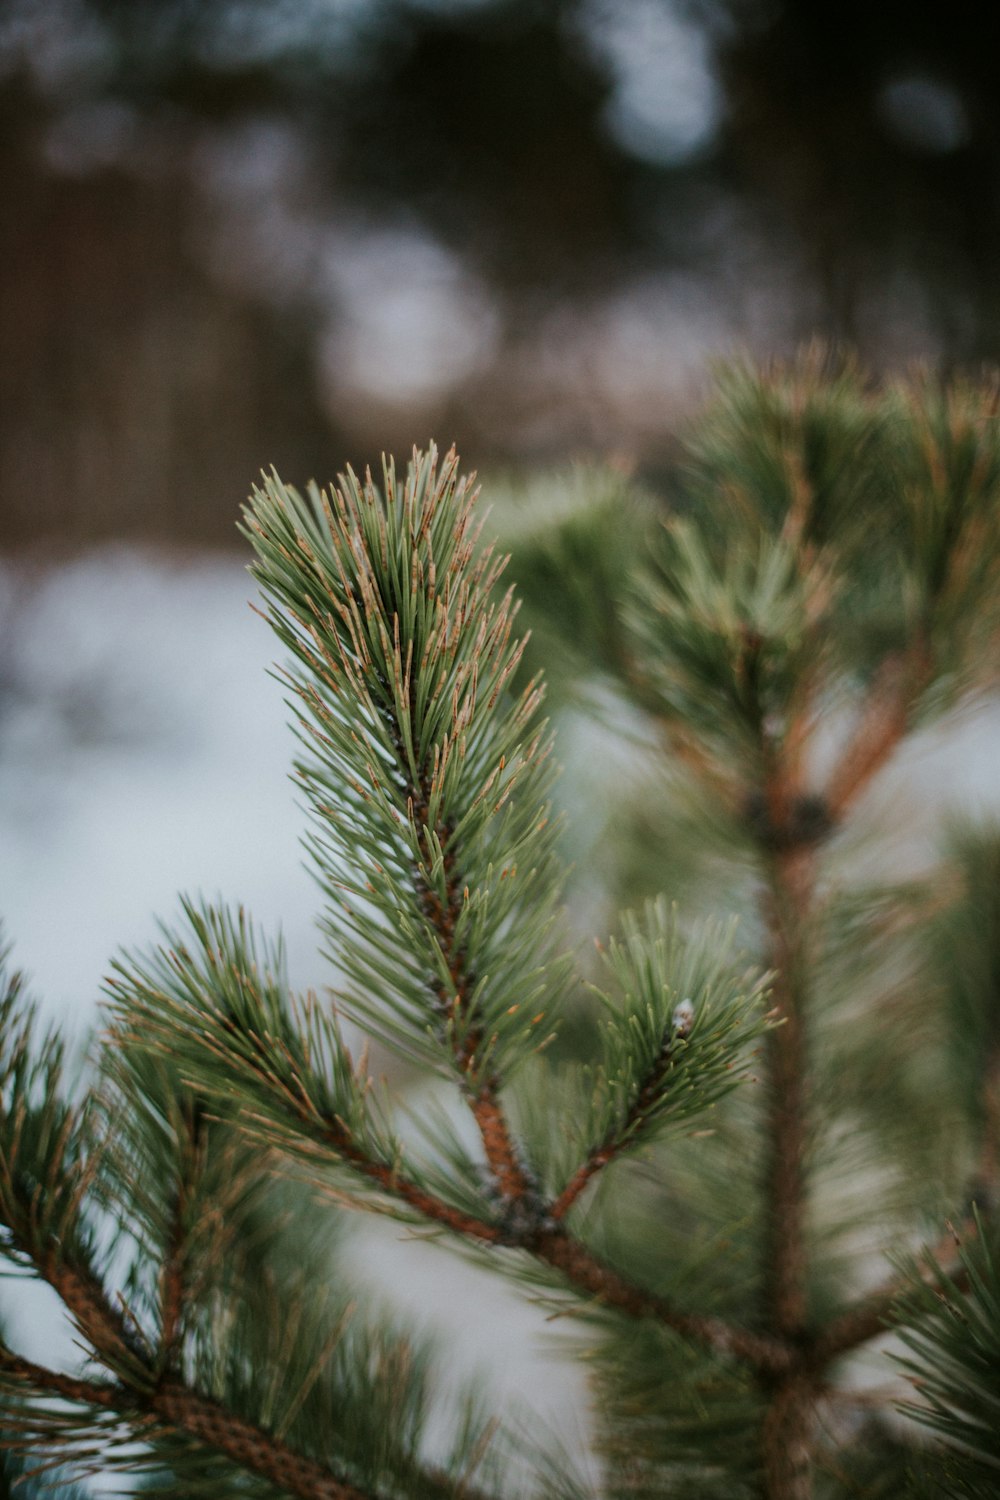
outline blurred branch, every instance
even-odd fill
[[[894,1276],[831,1321],[819,1336],[815,1346],[816,1358],[824,1364],[834,1360],[889,1331],[892,1324],[892,1312],[912,1284],[912,1275],[907,1273]],[[969,1218],[956,1227],[950,1226],[947,1234],[932,1247],[927,1247],[920,1257],[920,1275],[925,1283],[931,1284],[937,1274],[942,1273],[961,1286],[965,1286],[965,1273],[959,1253],[965,1240],[978,1238],[978,1227],[975,1219]]]

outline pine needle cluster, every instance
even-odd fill
[[[786,369],[731,368],[691,436],[666,509],[613,476],[582,479],[553,511],[510,502],[498,517],[537,639],[527,650],[504,557],[482,541],[476,490],[452,454],[416,453],[408,469],[299,493],[271,474],[245,513],[267,617],[281,644],[325,948],[338,983],[329,994],[293,994],[282,951],[242,911],[189,900],[153,952],[120,955],[109,980],[107,1023],[87,1083],[68,1085],[59,1038],[41,1030],[19,977],[5,967],[0,1010],[0,1249],[13,1272],[48,1282],[72,1321],[83,1358],[73,1369],[37,1364],[0,1343],[0,1430],[35,1476],[120,1468],[161,1493],[369,1500],[581,1493],[579,1470],[552,1439],[499,1419],[476,1393],[443,1416],[434,1351],[342,1284],[334,1251],[347,1206],[429,1229],[578,1321],[590,1355],[606,1494],[705,1497],[986,1496],[999,1478],[1000,1326],[996,1222],[1000,1164],[1000,833],[958,829],[925,872],[871,873],[872,787],[921,727],[992,692],[1000,616],[1000,434],[995,386],[916,381],[879,387],[813,351]],[[584,705],[634,735],[633,774],[607,786],[600,886],[610,929],[594,966],[579,954],[571,911],[582,873],[563,869],[552,730],[542,716],[539,640],[550,662],[554,704]],[[345,1036],[345,1021],[422,1072],[472,1120],[471,1138],[430,1115],[415,1124]],[[858,1372],[881,1357],[883,1401]]]

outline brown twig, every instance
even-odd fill
[[[785,1341],[757,1333],[721,1319],[684,1313],[670,1302],[626,1280],[560,1227],[534,1229],[528,1222],[519,1234],[460,1212],[391,1169],[368,1159],[359,1147],[348,1142],[341,1127],[328,1138],[340,1157],[390,1195],[398,1197],[429,1219],[461,1237],[522,1250],[560,1272],[574,1288],[635,1318],[652,1318],[718,1354],[734,1358],[761,1370],[777,1371],[788,1367],[791,1352]]]
[[[775,972],[772,999],[781,1022],[767,1033],[765,1044],[768,1067],[767,1098],[767,1133],[769,1152],[764,1182],[769,1221],[764,1254],[766,1304],[771,1327],[783,1337],[799,1337],[805,1323],[805,1251],[804,1244],[806,1117],[806,1053],[802,985],[802,943],[811,897],[813,862],[810,850],[794,850],[777,853],[772,862],[772,881],[765,912],[769,938],[769,967]]]
[[[768,1331],[800,1352],[783,1377],[768,1387],[769,1402],[760,1437],[767,1500],[810,1500],[812,1492],[810,1453],[815,1394],[812,1377],[802,1356],[806,1337],[805,1157],[807,1132],[806,1099],[807,1062],[803,1005],[802,944],[810,906],[814,863],[811,849],[792,849],[775,854],[765,915],[770,939],[769,965],[776,972],[772,997],[783,1023],[768,1032],[765,1045],[767,1062],[767,1157],[764,1186],[767,1215],[764,1246],[764,1296]]]
[[[526,1247],[542,1262],[560,1271],[575,1288],[591,1295],[599,1302],[636,1318],[652,1318],[681,1335],[723,1357],[739,1360],[755,1369],[773,1375],[790,1368],[795,1352],[783,1341],[715,1317],[683,1312],[668,1301],[630,1283],[562,1229],[541,1231]]]
[[[303,1500],[369,1500],[366,1492],[338,1478],[324,1466],[303,1456],[266,1431],[236,1416],[218,1402],[202,1396],[177,1381],[168,1381],[158,1388],[149,1403],[150,1412],[164,1424],[216,1450],[251,1472],[259,1475]]]
[[[126,1318],[122,1309],[111,1304],[98,1277],[86,1267],[72,1264],[61,1257],[58,1246],[53,1246],[51,1253],[35,1262],[39,1273],[57,1293],[81,1333],[102,1355],[114,1363],[126,1362],[138,1369],[145,1365],[149,1352],[141,1333]],[[24,1253],[30,1255],[29,1247],[21,1246]]]
[[[558,1222],[562,1220],[596,1174],[622,1153],[630,1143],[630,1137],[659,1096],[674,1061],[674,1039],[676,1032],[667,1032],[658,1054],[641,1084],[621,1126],[591,1151],[550,1207],[549,1216]]]
[[[831,1321],[818,1337],[815,1346],[815,1356],[820,1363],[826,1364],[851,1352],[887,1331],[889,1326],[893,1307],[904,1296],[912,1278],[905,1274],[890,1278]],[[961,1286],[966,1274],[957,1252],[965,1237],[975,1236],[977,1232],[975,1221],[970,1218],[957,1228],[951,1227],[937,1244],[925,1250],[918,1263],[919,1275],[929,1283],[938,1269]]]
[[[377,1186],[389,1196],[401,1199],[418,1213],[461,1236],[488,1243],[499,1243],[503,1236],[498,1226],[457,1209],[422,1188],[394,1168],[370,1158],[340,1122],[328,1122],[319,1132],[315,1132],[315,1121],[313,1116],[302,1114],[302,1122],[351,1167]]]
[[[457,874],[451,827],[442,823],[432,830],[443,853],[444,879],[444,900],[418,869],[417,882],[421,907],[438,940],[451,982],[451,990],[442,985],[435,992],[441,1015],[453,1023],[467,1020],[473,984],[464,953],[459,950],[455,934],[466,896]],[[469,1092],[470,1107],[480,1133],[487,1162],[501,1195],[511,1203],[531,1197],[531,1190],[492,1076],[478,1077]],[[462,1075],[469,1080],[481,1039],[474,1029],[453,1028],[455,1061]],[[430,814],[428,788],[410,781],[408,796],[410,817],[430,835]],[[397,731],[395,741],[400,768],[406,771],[407,762],[403,742]]]
[[[184,1181],[178,1184],[169,1238],[160,1275],[160,1336],[161,1356],[164,1368],[169,1368],[176,1359],[182,1335],[182,1320],[185,1292],[184,1264],[186,1248],[184,1226],[186,1197]]]
[[[553,1202],[550,1209],[550,1217],[557,1222],[562,1221],[596,1174],[612,1161],[619,1153],[620,1148],[616,1144],[608,1143],[594,1149],[572,1175],[563,1190]]]
[[[246,1469],[303,1500],[370,1500],[368,1493],[336,1477],[328,1468],[303,1456],[261,1428],[235,1415],[219,1402],[198,1393],[177,1380],[166,1380],[150,1391],[137,1391],[123,1384],[70,1377],[0,1349],[0,1368],[7,1376],[37,1392],[44,1392],[73,1403],[93,1406],[119,1414],[126,1424],[141,1426],[141,1437],[149,1441],[151,1424],[161,1432],[171,1431],[209,1446]],[[18,1425],[27,1429],[25,1440],[37,1451],[37,1440],[28,1437],[31,1417],[21,1413]],[[442,1489],[448,1488],[442,1476]]]
[[[14,1380],[64,1400],[79,1404],[85,1404],[109,1410],[119,1410],[125,1395],[124,1387],[117,1384],[89,1380],[70,1376],[46,1368],[17,1355],[0,1345],[0,1370]]]
[[[172,1431],[211,1447],[237,1464],[303,1500],[371,1500],[369,1493],[339,1478],[328,1467],[302,1455],[262,1427],[235,1414],[221,1402],[203,1395],[176,1378],[156,1380],[153,1368],[146,1368],[147,1379],[136,1385],[69,1377],[16,1355],[0,1346],[0,1371],[25,1386],[77,1404],[85,1404],[118,1413],[126,1424],[141,1427],[141,1436],[148,1441],[152,1430]],[[50,1264],[47,1277],[60,1294],[85,1338],[100,1355],[120,1352],[120,1344],[131,1342],[124,1320],[91,1274]],[[428,1468],[422,1472],[422,1481],[445,1495],[454,1491],[448,1476]],[[22,1414],[18,1425],[30,1432],[30,1416]],[[487,1500],[472,1493],[471,1500]],[[37,1441],[26,1438],[37,1451]]]
[[[793,1352],[785,1369],[776,1375],[760,1370],[760,1386],[768,1404],[759,1436],[765,1500],[811,1500],[811,1442],[815,1411],[815,1377],[808,1354],[809,1336],[806,1326],[807,1256],[805,1238],[808,1057],[805,1024],[807,941],[815,878],[816,848],[834,825],[828,805],[820,799],[821,818],[803,818],[802,811],[812,804],[803,787],[805,729],[793,722],[779,738],[770,732],[762,709],[758,709],[762,786],[747,802],[760,808],[758,836],[767,871],[761,903],[768,948],[767,967],[773,971],[772,1001],[780,1023],[766,1033],[766,1155],[762,1188],[766,1214],[762,1262],[764,1315],[767,1332]],[[747,690],[756,694],[755,655],[747,641]]]
[[[891,757],[909,728],[915,700],[930,676],[931,665],[927,648],[921,643],[904,655],[891,657],[884,662],[873,684],[857,730],[830,776],[825,797],[832,818],[837,821],[845,814]]]

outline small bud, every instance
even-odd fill
[[[685,998],[675,1007],[672,1018],[672,1029],[677,1037],[684,1039],[688,1037],[693,1026],[695,1014],[693,1004],[690,998]]]

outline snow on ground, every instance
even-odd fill
[[[237,559],[208,560],[182,565],[123,550],[107,550],[70,562],[27,586],[8,576],[0,597],[0,816],[5,854],[0,875],[0,907],[20,965],[31,971],[44,1006],[78,1033],[93,1024],[95,1003],[108,959],[119,945],[145,944],[156,935],[154,913],[169,920],[176,914],[178,889],[244,902],[266,925],[284,927],[297,983],[319,982],[310,927],[316,900],[297,845],[302,823],[287,776],[292,747],[280,686],[265,675],[274,655],[270,630],[247,606],[255,587]]]

